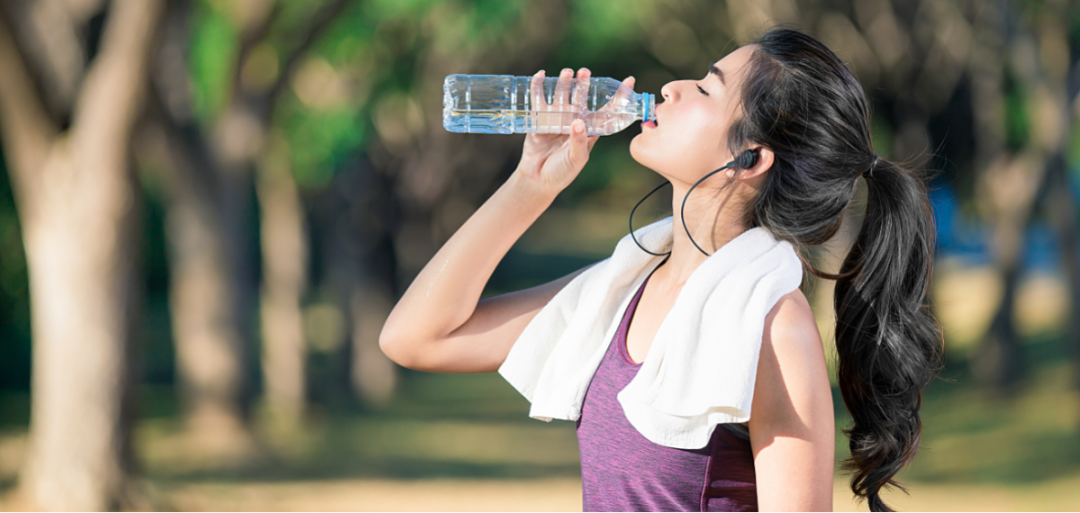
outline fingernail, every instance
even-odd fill
[[[562,73],[573,73],[573,70],[569,68],[564,68],[562,71]]]
[[[581,123],[574,122],[574,128],[573,126],[574,132],[579,134],[583,131],[583,127]]]

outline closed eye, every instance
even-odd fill
[[[700,85],[696,85],[696,86],[701,93],[707,96],[709,96],[708,94]]]

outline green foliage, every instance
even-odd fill
[[[465,30],[460,33],[465,44],[469,46],[486,46],[498,42],[499,38],[515,27],[519,19],[524,2],[520,0],[476,0],[470,3],[470,8],[463,20]]]
[[[201,1],[196,6],[192,25],[193,30],[189,52],[190,72],[192,82],[194,110],[198,118],[205,121],[212,119],[222,110],[228,100],[229,84],[233,70],[238,35],[224,14]]]
[[[26,389],[29,385],[30,349],[30,311],[27,267],[19,220],[3,154],[0,152],[0,388]]]
[[[446,44],[448,48],[481,48],[494,46],[521,22],[523,1],[484,0],[469,2],[435,2],[428,0],[391,1],[379,0],[350,8],[331,24],[311,49],[310,58],[325,60],[348,86],[348,100],[329,107],[307,105],[293,94],[285,94],[278,102],[277,125],[284,130],[291,151],[294,174],[301,187],[320,188],[328,184],[337,164],[366,145],[371,126],[370,115],[381,102],[404,95],[409,95],[421,85],[417,83],[416,63],[420,37],[425,37],[424,45]]]
[[[278,106],[281,110],[280,123],[287,135],[291,152],[295,178],[302,187],[313,188],[320,188],[329,183],[337,163],[365,143],[365,127],[361,122],[359,113],[348,109],[322,110],[307,109],[293,97]]]
[[[1011,150],[1015,151],[1027,146],[1030,140],[1031,122],[1028,106],[1029,96],[1023,85],[1018,80],[1008,79],[1005,95],[1006,144]]]
[[[436,0],[374,0],[365,3],[364,10],[364,14],[372,19],[387,19],[413,17],[421,15],[440,2]]]
[[[612,52],[626,52],[625,46],[634,45],[648,24],[644,21],[648,19],[655,7],[652,0],[625,1],[616,3],[604,0],[581,0],[570,4],[571,13],[569,38],[579,43],[574,45],[575,55],[584,60],[609,60]]]
[[[372,35],[375,28],[372,18],[368,17],[364,11],[358,8],[350,8],[343,12],[338,19],[327,27],[324,34],[314,46],[312,53],[322,56],[332,65],[336,67],[348,65],[355,62],[359,56],[365,52],[370,51]],[[373,71],[364,68],[364,72]]]
[[[893,135],[893,128],[888,122],[879,115],[874,115],[871,119],[870,127],[872,143],[875,150],[878,154],[884,158],[896,158],[891,155]]]

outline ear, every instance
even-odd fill
[[[758,157],[754,166],[739,171],[737,178],[741,180],[751,180],[762,176],[768,170],[772,167],[774,160],[774,154],[771,149],[762,146],[755,148],[749,148],[757,150]],[[730,175],[734,175],[734,170],[729,170]]]

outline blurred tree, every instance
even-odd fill
[[[1076,191],[1068,172],[1069,143],[1075,141],[1080,93],[1080,41],[1075,40],[1080,25],[1079,6],[1077,1],[1061,1],[1026,6],[1025,18],[1030,20],[1024,27],[1034,33],[1039,56],[1033,63],[1034,72],[1026,75],[1029,81],[1028,89],[1032,91],[1031,109],[1033,114],[1032,146],[1045,157],[1045,184],[1041,195],[1043,206],[1058,236],[1062,261],[1070,292],[1071,305],[1066,332],[1067,342],[1073,356],[1074,374],[1074,387],[1080,390],[1080,251],[1078,237],[1079,224],[1077,208]],[[1080,423],[1075,427],[1080,430]]]
[[[1011,391],[1022,375],[1020,349],[1013,313],[1019,283],[1026,226],[1035,206],[1041,164],[1033,153],[1016,154],[1022,143],[1014,143],[1014,152],[1007,147],[1010,121],[1007,115],[1007,50],[1017,43],[1015,22],[1007,2],[979,4],[976,8],[973,43],[975,47],[970,67],[974,119],[973,128],[976,146],[972,164],[976,177],[976,204],[982,216],[992,227],[991,252],[994,264],[1002,279],[1003,293],[986,335],[972,356],[971,367],[976,376],[1001,391]],[[1028,51],[1016,60],[1023,61],[1032,57]],[[1032,41],[1028,38],[1018,43],[1030,45]]]
[[[978,377],[1002,392],[1014,392],[1024,373],[1023,359],[1013,318],[1029,224],[1041,208],[1045,208],[1058,234],[1064,268],[1073,294],[1080,290],[1080,270],[1076,245],[1076,207],[1066,170],[1070,120],[1076,85],[1066,82],[1076,71],[1069,40],[1069,2],[1023,3],[1003,2],[977,5],[977,49],[972,67],[975,89],[977,150],[974,163],[977,179],[977,204],[993,228],[992,245],[995,264],[1004,279],[1003,295],[989,331],[972,360],[972,367]],[[1073,300],[1070,332],[1075,338],[1080,303]],[[1007,114],[1010,101],[1021,116]],[[1016,99],[1003,90],[1009,84]]]
[[[497,173],[504,171],[521,148],[521,138],[451,134],[442,127],[442,82],[451,73],[534,73],[549,55],[564,28],[566,6],[559,2],[525,1],[420,1],[409,3],[383,0],[368,2],[332,29],[292,84],[297,99],[287,102],[289,114],[282,125],[296,155],[296,170],[302,182],[317,191],[331,183],[325,192],[317,192],[313,207],[322,225],[323,276],[340,310],[352,324],[347,333],[351,343],[339,351],[351,358],[349,379],[355,393],[366,405],[379,406],[391,398],[397,370],[378,347],[378,335],[394,302],[394,294],[413,278],[432,255],[488,194]],[[349,119],[370,120],[375,137],[366,137],[368,122],[355,127],[340,118],[349,111]],[[299,163],[312,161],[314,155],[322,155],[312,166]],[[338,86],[351,94],[339,95]]]
[[[131,339],[138,298],[134,245],[138,194],[128,157],[132,129],[139,114],[147,75],[146,69],[162,5],[157,0],[119,0],[109,5],[99,35],[93,29],[100,2],[8,2],[0,7],[0,130],[23,229],[30,281],[33,340],[32,406],[29,449],[20,485],[35,508],[99,510],[116,508],[130,499],[127,477],[131,462]]]
[[[261,302],[263,381],[268,403],[274,415],[290,425],[299,422],[305,403],[304,344],[300,309],[301,295],[305,289],[306,241],[300,202],[292,175],[287,141],[269,136],[277,100],[318,35],[349,3],[345,0],[318,3],[289,4],[261,1],[203,4],[203,18],[193,27],[191,5],[184,1],[171,3],[162,58],[154,74],[163,136],[171,156],[173,193],[167,215],[173,277],[172,303],[178,355],[178,372],[187,401],[191,428],[227,450],[244,450],[250,403],[250,379],[244,365],[251,346],[251,316],[255,299],[254,256],[248,243],[252,227],[248,218],[252,177],[257,175],[255,191],[260,206],[263,280]],[[198,82],[208,77],[191,69],[212,64],[218,66],[219,105],[201,106]],[[198,33],[193,45],[190,39],[193,28]],[[222,429],[236,436],[222,437]],[[195,57],[187,59],[190,46]]]

